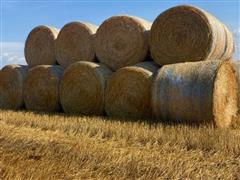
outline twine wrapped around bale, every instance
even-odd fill
[[[71,22],[71,23],[66,24],[61,30],[58,35],[56,42],[55,50],[56,54],[56,57],[59,64],[65,67],[69,66],[69,65],[78,61],[94,61],[95,57],[94,41],[94,37],[97,29],[98,27],[92,24],[88,23],[75,22]]]
[[[27,74],[28,68],[27,66],[17,65],[6,65],[0,72],[0,108],[3,109],[18,109],[23,107],[24,106],[23,97],[23,84]]]
[[[55,49],[55,41],[57,37],[58,33],[57,29],[53,27],[42,25],[34,28],[29,34],[25,43],[25,57],[28,64],[31,67],[38,65],[49,65],[56,64]]]
[[[109,66],[112,70],[116,70],[119,68],[131,65],[133,65],[142,61],[145,59],[148,53],[149,46],[148,45],[148,32],[151,27],[151,23],[145,20],[136,17],[130,16],[113,16],[102,23],[98,29],[96,35],[96,54],[99,61]]]
[[[115,117],[126,118],[152,118],[151,95],[151,91],[153,79],[153,74],[157,71],[158,67],[155,63],[151,62],[143,62],[136,65],[122,68],[115,72],[110,79],[107,84],[106,92],[105,109],[107,115]]]
[[[150,34],[150,45],[151,55],[155,62],[161,65],[181,62],[194,61],[201,61],[209,59],[227,60],[231,58],[234,50],[234,46],[232,33],[229,31],[227,27],[213,16],[201,9],[195,7],[183,5],[174,7],[167,10],[158,16],[153,23]]]
[[[205,61],[197,62],[181,63],[163,66],[157,74],[153,87],[153,95],[152,99],[154,114],[161,120],[182,122],[182,123],[205,124],[207,123],[214,124],[218,127],[227,127],[232,126],[237,112],[237,82],[232,65],[229,61]]]
[[[88,115],[102,115],[104,112],[104,98],[106,82],[112,73],[112,71],[106,66],[102,64],[97,63],[80,61],[69,66],[65,71],[63,77],[61,81],[60,90],[60,98],[63,110],[67,113],[72,113]]]
[[[61,66],[55,65],[39,65],[29,70],[25,83],[24,88],[24,101],[27,109],[36,111],[51,112],[59,111],[61,107],[60,105],[59,98],[59,88],[60,80],[62,76],[63,72],[63,68]]]

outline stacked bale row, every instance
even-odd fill
[[[232,34],[221,22],[208,13],[198,8],[187,6],[178,6],[161,13],[152,24],[145,20],[131,16],[114,16],[103,22],[99,28],[89,23],[73,22],[67,24],[59,31],[54,28],[46,26],[38,26],[31,31],[26,41],[25,50],[25,57],[31,69],[27,73],[13,76],[17,85],[13,84],[10,88],[18,86],[19,90],[18,94],[19,100],[15,108],[22,108],[24,100],[26,108],[32,110],[54,112],[62,109],[68,113],[78,113],[88,115],[101,115],[105,113],[110,116],[137,118],[149,118],[156,117],[162,120],[172,121],[202,123],[213,123],[219,127],[228,127],[233,124],[238,110],[238,92],[237,77],[235,72],[238,67],[232,64],[230,60],[234,49]],[[12,92],[6,92],[7,82],[3,79],[8,79],[8,82],[14,81],[4,75],[4,68],[0,74],[0,90],[2,89],[0,104],[2,108],[12,108],[13,100],[1,97],[8,97]],[[178,63],[187,61],[200,61],[200,62]],[[17,68],[11,68],[17,72]],[[159,65],[164,65],[159,69]]]

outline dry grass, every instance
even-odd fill
[[[62,114],[37,114],[26,112],[0,111],[0,179],[81,179],[85,178],[104,179],[137,179],[176,178],[207,178],[237,179],[240,175],[240,134],[238,130],[214,129],[211,127],[192,127],[179,125],[171,126],[162,124],[150,125],[146,123],[134,122],[124,122],[96,117],[83,117],[65,116]]]

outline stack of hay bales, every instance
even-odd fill
[[[162,67],[158,72],[153,87],[153,91],[152,102],[155,116],[165,121],[177,121],[183,123],[191,123],[195,124],[212,123],[219,127],[228,127],[233,125],[237,110],[237,93],[238,89],[237,85],[237,81],[232,64],[227,60],[231,59],[234,49],[233,37],[227,27],[214,17],[208,13],[201,9],[189,6],[178,6],[169,9],[158,16],[153,23],[150,35],[150,46],[151,54],[155,62],[160,65],[171,64]],[[180,63],[180,62],[193,61],[190,63]]]
[[[160,121],[200,124],[210,123],[220,127],[229,127],[238,121],[237,115],[240,107],[239,94],[240,83],[239,78],[240,66],[231,62],[234,49],[233,36],[226,26],[209,13],[199,8],[184,5],[171,8],[160,14],[152,23],[138,17],[124,15],[111,17],[106,20],[98,27],[90,23],[72,22],[65,25],[59,32],[56,28],[45,26],[38,26],[31,31],[26,41],[25,48],[25,57],[30,68],[27,74],[14,67],[9,76],[4,68],[0,73],[0,107],[18,108],[23,106],[23,99],[28,110],[52,112],[62,110],[67,113],[77,113],[87,115],[101,115],[106,114],[111,117],[138,118],[155,118]],[[8,87],[19,89],[19,92],[5,91]],[[10,98],[9,94],[13,94],[17,103]],[[8,81],[14,82],[11,86]]]

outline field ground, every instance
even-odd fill
[[[240,130],[218,129],[211,127],[192,127],[184,125],[174,125],[158,124],[152,125],[141,122],[122,122],[124,121],[106,119],[99,117],[84,117],[68,116],[61,114],[38,114],[31,112],[0,111],[0,179],[87,179],[91,178],[96,179],[127,179],[186,178],[196,179],[200,178],[205,179],[236,179],[240,178]]]

